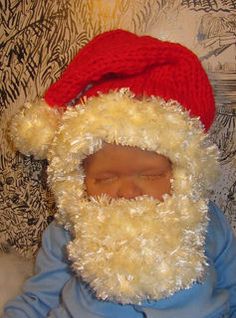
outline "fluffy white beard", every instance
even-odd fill
[[[74,239],[68,245],[69,258],[73,261],[73,267],[79,276],[92,287],[98,298],[107,299],[121,303],[137,303],[145,299],[158,299],[168,296],[181,289],[188,288],[195,282],[200,280],[203,276],[206,263],[204,252],[204,244],[207,221],[207,202],[203,200],[193,201],[186,196],[175,195],[166,198],[163,203],[149,197],[139,197],[133,200],[120,199],[112,201],[106,197],[88,200],[84,199],[80,201],[78,213],[72,217]]]

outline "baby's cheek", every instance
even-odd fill
[[[151,181],[147,181],[144,183],[143,181],[142,187],[143,193],[154,197],[155,198],[161,201],[163,201],[163,197],[161,197],[165,194],[171,194],[172,192],[172,190],[170,178],[165,177],[157,180]]]

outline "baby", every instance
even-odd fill
[[[105,318],[215,318],[236,317],[236,240],[223,215],[215,205],[208,200],[208,191],[214,182],[217,171],[217,150],[208,139],[207,130],[213,121],[215,108],[212,90],[205,72],[195,55],[181,45],[162,41],[146,36],[140,37],[127,31],[115,30],[98,35],[82,49],[66,69],[59,80],[51,86],[38,104],[30,104],[14,119],[11,129],[11,136],[19,150],[26,154],[32,154],[37,158],[48,158],[48,177],[58,205],[58,213],[43,235],[42,246],[37,257],[35,275],[26,282],[22,295],[5,305],[4,318],[16,317]]]

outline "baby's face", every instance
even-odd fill
[[[85,182],[87,193],[92,196],[98,196],[102,194],[106,194],[113,198],[119,198],[132,199],[138,196],[149,195],[161,201],[163,200],[162,196],[167,193],[171,194],[172,165],[168,158],[162,155],[157,154],[153,152],[142,150],[138,148],[111,144],[104,144],[103,148],[94,154],[89,156],[84,160]]]

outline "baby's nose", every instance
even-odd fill
[[[120,182],[120,184],[117,193],[117,197],[119,198],[132,199],[138,196],[139,196],[143,195],[142,190],[132,178],[126,177],[128,178],[123,178]]]

